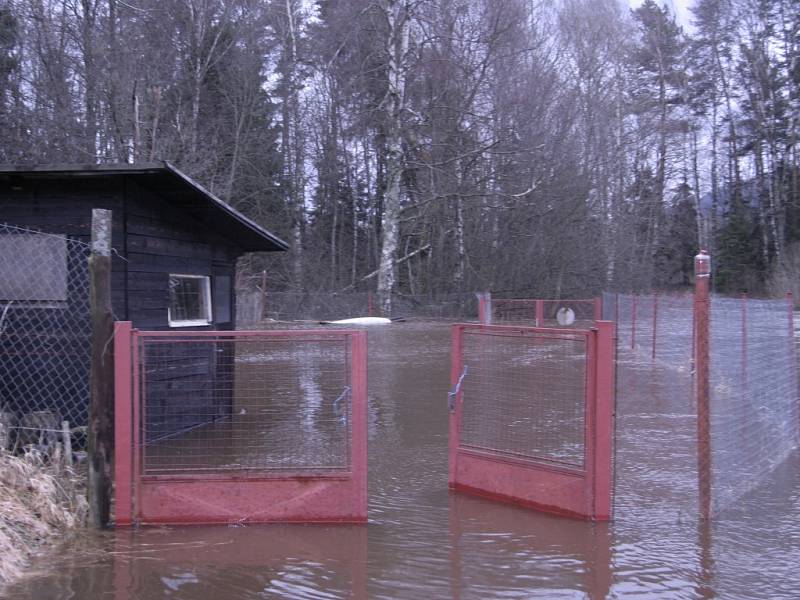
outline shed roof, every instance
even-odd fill
[[[282,251],[288,249],[288,244],[233,208],[168,162],[127,164],[60,164],[38,165],[0,165],[0,179],[15,176],[27,179],[39,179],[61,177],[107,177],[134,176],[144,185],[163,194],[166,200],[227,237],[231,238],[246,251]]]

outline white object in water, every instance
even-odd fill
[[[379,317],[356,317],[358,318],[353,318],[331,321],[327,322],[333,324],[342,324],[365,325],[382,325],[389,324],[392,322],[389,318]]]

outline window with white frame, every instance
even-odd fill
[[[206,276],[175,274],[169,274],[169,299],[168,318],[170,327],[204,326],[210,324],[212,320],[212,312],[210,278]]]

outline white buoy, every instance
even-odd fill
[[[331,321],[327,321],[326,323],[333,324],[371,325],[382,325],[389,324],[392,322],[389,318],[379,317],[359,317],[353,318]]]

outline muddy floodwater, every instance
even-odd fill
[[[556,517],[447,491],[447,393],[449,386],[450,326],[442,323],[404,323],[369,330],[369,524],[364,526],[274,525],[239,527],[162,527],[84,535],[67,542],[32,565],[28,577],[5,591],[6,597],[23,600],[139,599],[224,600],[274,598],[475,598],[800,598],[800,462],[796,453],[760,486],[708,525],[694,516],[694,456],[691,432],[682,423],[688,416],[672,408],[682,384],[656,369],[620,362],[619,379],[635,392],[619,398],[617,491],[616,518],[612,524],[594,524]]]

